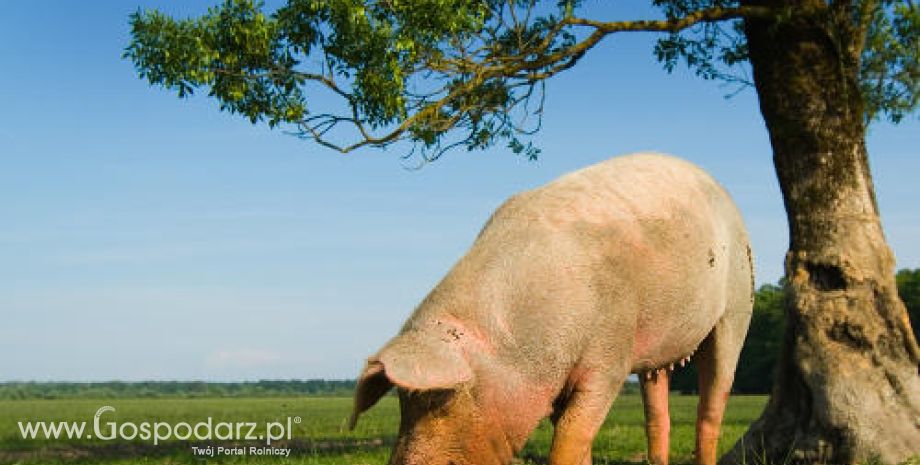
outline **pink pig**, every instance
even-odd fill
[[[667,464],[669,443],[668,372],[693,355],[699,370],[700,397],[697,422],[696,459],[699,464],[714,465],[721,421],[752,311],[753,287],[751,255],[747,234],[739,212],[724,189],[706,173],[686,161],[658,154],[639,154],[615,158],[571,173],[545,186],[513,196],[493,214],[470,249],[409,317],[399,334],[368,360],[358,382],[351,424],[395,385],[402,409],[399,436],[390,459],[390,465],[508,465],[541,419],[550,416],[555,428],[549,460],[552,465],[591,465],[591,445],[625,379],[632,373],[639,375],[645,408],[650,463]]]

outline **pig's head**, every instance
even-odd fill
[[[460,341],[419,332],[407,332],[393,339],[380,351],[369,359],[358,381],[350,427],[354,427],[359,415],[371,407],[394,386],[399,390],[401,417],[399,436],[390,459],[390,465],[501,465],[511,462],[513,448],[502,428],[494,405],[489,405],[489,395],[483,395],[483,387],[477,383],[468,357]]]

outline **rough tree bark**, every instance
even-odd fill
[[[911,330],[905,307],[898,297],[894,277],[894,259],[882,231],[867,158],[863,105],[857,84],[862,39],[859,25],[852,24],[852,16],[835,10],[823,1],[769,1],[795,8],[796,13],[779,20],[746,20],[745,28],[756,87],[774,152],[774,161],[788,215],[790,244],[786,260],[787,290],[785,344],[778,365],[776,382],[767,408],[738,444],[722,459],[722,463],[758,462],[762,457],[774,462],[849,464],[868,461],[899,463],[920,452],[920,351]]]

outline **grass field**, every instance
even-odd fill
[[[348,431],[343,425],[351,410],[351,399],[338,397],[252,398],[61,400],[30,400],[0,401],[0,464],[74,463],[119,464],[139,463],[163,465],[174,464],[228,463],[326,465],[385,464],[398,427],[399,416],[397,399],[389,395],[363,417],[355,431]],[[18,423],[22,421],[75,421],[87,423],[87,432],[91,434],[94,413],[105,404],[114,407],[117,411],[104,413],[102,420],[120,423],[167,422],[173,424],[181,422],[196,423],[212,417],[214,422],[286,422],[288,418],[300,418],[299,424],[292,421],[291,438],[277,441],[272,445],[292,449],[289,457],[222,456],[213,458],[193,455],[192,446],[265,445],[259,441],[232,443],[215,439],[201,442],[173,440],[154,445],[151,440],[105,440],[98,438],[64,439],[23,439]],[[617,401],[594,444],[595,465],[643,463],[645,446],[641,401],[637,395],[623,395]],[[695,396],[675,396],[671,398],[672,426],[672,461],[677,464],[690,462],[694,438]],[[737,396],[730,399],[719,448],[730,447],[761,411],[766,401],[765,396]],[[523,463],[545,463],[551,436],[551,428],[545,422],[534,433],[521,455]]]

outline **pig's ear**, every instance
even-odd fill
[[[393,385],[413,391],[419,391],[441,389],[451,389],[459,384],[469,381],[472,377],[472,371],[462,349],[455,340],[445,339],[419,332],[409,332],[396,337],[387,344],[376,356],[370,358],[357,383],[354,408],[349,427],[353,429],[359,415],[374,405]]]
[[[439,335],[416,331],[404,333],[390,341],[378,354],[377,358],[383,366],[387,377],[396,386],[415,391],[439,389],[449,389],[472,379],[472,371],[462,348],[457,340]]]
[[[355,393],[353,412],[349,421],[348,426],[350,430],[354,430],[359,415],[373,406],[388,392],[393,385],[385,375],[383,364],[373,358],[368,360],[366,366],[358,380]]]

